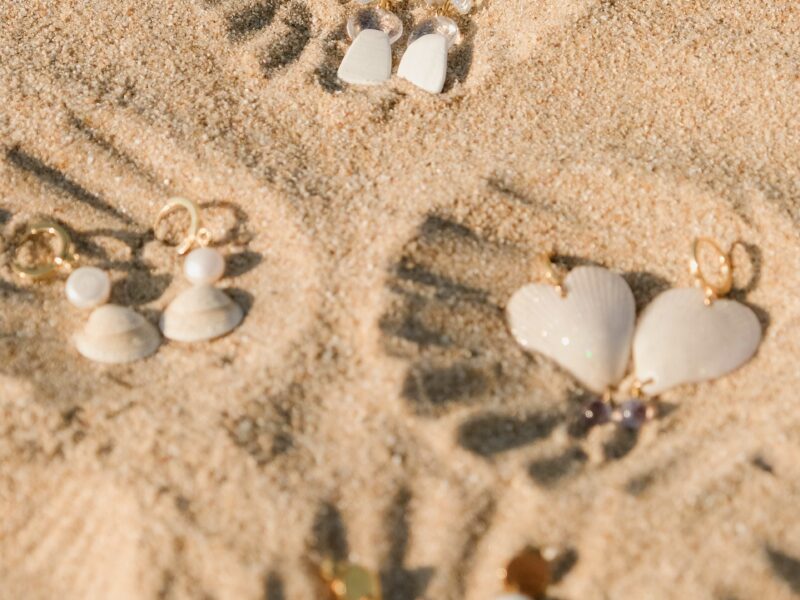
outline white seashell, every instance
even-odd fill
[[[561,297],[557,289],[551,285],[529,284],[516,291],[508,303],[507,315],[511,331],[517,342],[525,348],[546,355],[568,371],[590,390],[601,393],[621,380],[628,366],[635,321],[635,302],[629,286],[621,276],[600,267],[579,267],[572,270],[564,280],[565,297]]]
[[[425,91],[436,94],[442,91],[446,79],[447,67],[448,42],[446,37],[439,33],[431,33],[414,40],[407,48],[401,60],[398,70],[398,76],[407,80]]]
[[[131,362],[151,355],[159,347],[160,339],[157,329],[139,314],[130,308],[111,304],[106,304],[94,310],[87,321],[83,329],[74,336],[74,342],[79,352],[85,357],[97,362],[112,364]]]
[[[642,388],[647,394],[656,395],[674,386],[714,379],[733,371],[748,361],[758,349],[762,333],[759,320],[750,308],[733,300],[718,299],[709,306],[704,304],[704,294],[700,289],[685,288],[670,290],[659,295],[647,308],[641,317],[634,339],[634,358],[636,377],[640,382],[653,381]]]
[[[177,296],[162,314],[160,326],[164,336],[172,340],[183,342],[194,342],[212,339],[227,334],[239,325],[243,318],[243,309],[222,291],[210,285],[197,285],[186,290]]]
[[[338,77],[347,83],[359,85],[373,85],[383,83],[391,77],[392,60],[390,39],[388,34],[382,31],[374,29],[363,29],[355,38],[346,53],[338,70]]]

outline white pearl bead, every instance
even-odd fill
[[[69,275],[66,283],[65,290],[68,301],[76,307],[85,309],[94,308],[103,304],[109,299],[111,291],[111,283],[108,274],[104,271],[95,267],[80,267]]]
[[[184,274],[193,284],[210,284],[216,282],[223,276],[225,269],[225,261],[222,255],[218,251],[205,247],[193,250],[186,258],[184,262]]]

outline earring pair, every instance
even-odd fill
[[[696,287],[670,289],[658,295],[643,312],[637,322],[634,296],[626,281],[618,274],[598,266],[579,266],[564,276],[552,265],[548,256],[543,256],[546,284],[527,284],[513,294],[507,306],[507,319],[513,337],[523,348],[543,354],[569,372],[584,386],[599,397],[584,412],[588,426],[613,421],[633,429],[640,427],[653,413],[653,401],[662,393],[678,385],[712,380],[732,372],[750,360],[760,344],[762,332],[758,318],[748,306],[725,297],[733,287],[732,248],[726,253],[710,238],[698,238],[693,245],[690,269]],[[701,252],[713,252],[718,271],[712,279],[702,269]],[[633,372],[626,377],[631,362]],[[615,399],[622,392],[622,403]]]
[[[374,5],[359,10],[348,19],[347,31],[352,43],[344,57],[338,71],[339,78],[348,83],[358,85],[377,85],[389,80],[392,72],[392,54],[391,47],[403,34],[403,23],[391,10],[392,0],[357,0],[360,5]],[[472,0],[425,0],[431,15],[420,23],[409,36],[408,46],[401,60],[398,70],[398,76],[431,93],[437,94],[442,91],[446,79],[448,50],[458,41],[460,34],[458,25],[452,17],[468,14],[472,7]]]
[[[80,260],[68,231],[54,220],[43,218],[28,225],[16,251],[25,244],[43,236],[55,238],[55,253],[49,260],[31,265],[23,265],[16,256],[11,267],[21,278],[33,281],[49,280],[61,273],[69,273],[65,285],[66,298],[74,307],[92,311],[85,325],[73,336],[73,343],[80,354],[93,361],[110,364],[127,363],[148,357],[157,350],[161,342],[159,331],[141,315],[129,307],[109,303],[111,292],[111,280],[107,272],[94,266],[78,266]],[[158,214],[156,225],[169,213],[180,206],[189,211],[191,221],[188,235],[178,247],[179,255],[189,253],[184,262],[184,274],[193,285],[175,298],[160,317],[160,331],[168,339],[181,342],[203,341],[219,337],[233,330],[243,319],[243,310],[226,294],[212,285],[223,276],[226,262],[219,252],[207,247],[211,237],[208,230],[201,226],[198,209],[193,202],[175,197]]]
[[[532,547],[526,547],[514,556],[505,567],[498,571],[505,592],[494,600],[542,600],[551,581],[551,561],[544,557],[540,550]],[[326,600],[381,600],[383,596],[379,577],[373,572],[361,565],[345,561],[339,562],[327,559],[321,565],[319,574],[325,586]]]

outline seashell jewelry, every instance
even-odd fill
[[[731,291],[733,284],[732,247],[726,254],[715,241],[700,237],[694,242],[690,270],[696,284],[695,288],[672,289],[661,294],[652,301],[641,316],[633,342],[635,377],[633,388],[651,397],[677,385],[706,381],[726,375],[749,361],[760,344],[762,333],[760,322],[752,309],[737,301],[723,298]],[[716,254],[721,282],[713,283],[706,277],[700,265],[699,252],[704,245]]]
[[[338,78],[348,83],[358,85],[376,85],[387,81],[391,78],[392,64],[392,56],[391,45],[401,37],[403,30],[402,22],[390,9],[393,0],[356,0],[363,7],[348,18],[346,30],[352,42],[338,69]]]
[[[600,395],[615,387],[625,374],[629,360],[635,324],[635,300],[628,284],[621,276],[604,268],[595,266],[581,266],[574,269],[565,277],[558,273],[547,255],[540,255],[539,260],[544,266],[548,284],[527,284],[515,292],[507,305],[507,318],[512,334],[518,343],[526,349],[544,354],[568,371],[587,389]]]
[[[180,342],[199,342],[223,336],[237,327],[243,319],[243,309],[223,291],[215,287],[214,283],[221,279],[225,270],[225,259],[217,250],[207,247],[211,240],[209,230],[201,226],[199,211],[195,203],[184,198],[172,198],[159,212],[154,227],[157,239],[166,241],[157,234],[158,225],[166,215],[177,209],[185,209],[190,215],[190,227],[187,235],[177,248],[177,254],[186,256],[183,267],[184,275],[194,285],[178,295],[168,306],[161,316],[160,327],[163,334],[168,339]]]
[[[448,51],[460,38],[459,28],[452,16],[458,15],[467,15],[472,9],[472,0],[424,0],[433,14],[419,24],[409,36],[409,44],[401,60],[398,70],[398,76],[409,81],[419,88],[434,94],[440,93],[443,89],[447,74]]]
[[[584,409],[584,420],[590,426],[614,421],[628,428],[637,429],[654,414],[653,398],[678,385],[712,380],[734,371],[753,357],[760,343],[762,333],[758,318],[750,308],[736,301],[723,299],[733,287],[733,267],[730,250],[727,254],[712,240],[700,237],[694,243],[691,271],[698,288],[673,289],[661,294],[645,309],[634,332],[635,304],[629,287],[621,277],[599,267],[577,267],[562,280],[546,256],[548,285],[529,284],[516,291],[507,305],[507,318],[513,336],[520,345],[548,356],[570,373],[589,390],[602,396]],[[717,254],[722,282],[714,285],[700,268],[699,250],[706,246]],[[630,397],[620,403],[613,403],[612,398],[623,380],[632,351],[634,367],[627,390]]]
[[[83,329],[74,335],[73,342],[80,354],[93,361],[110,364],[126,363],[144,358],[154,353],[160,344],[160,336],[156,328],[131,308],[107,303],[111,293],[111,282],[107,273],[99,268],[88,266],[74,268],[78,261],[69,234],[60,224],[50,220],[43,220],[28,226],[22,243],[43,235],[55,236],[58,246],[56,253],[51,261],[26,267],[15,260],[11,266],[21,277],[32,280],[43,280],[56,275],[59,270],[71,272],[66,282],[65,291],[68,301],[74,306],[81,309],[93,309]]]

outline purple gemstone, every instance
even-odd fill
[[[619,409],[619,416],[621,425],[629,429],[637,430],[648,420],[649,414],[648,408],[646,404],[638,400],[628,400],[620,405]]]
[[[611,408],[608,403],[599,400],[595,400],[584,407],[583,412],[583,419],[587,427],[592,427],[608,423],[611,419]]]

